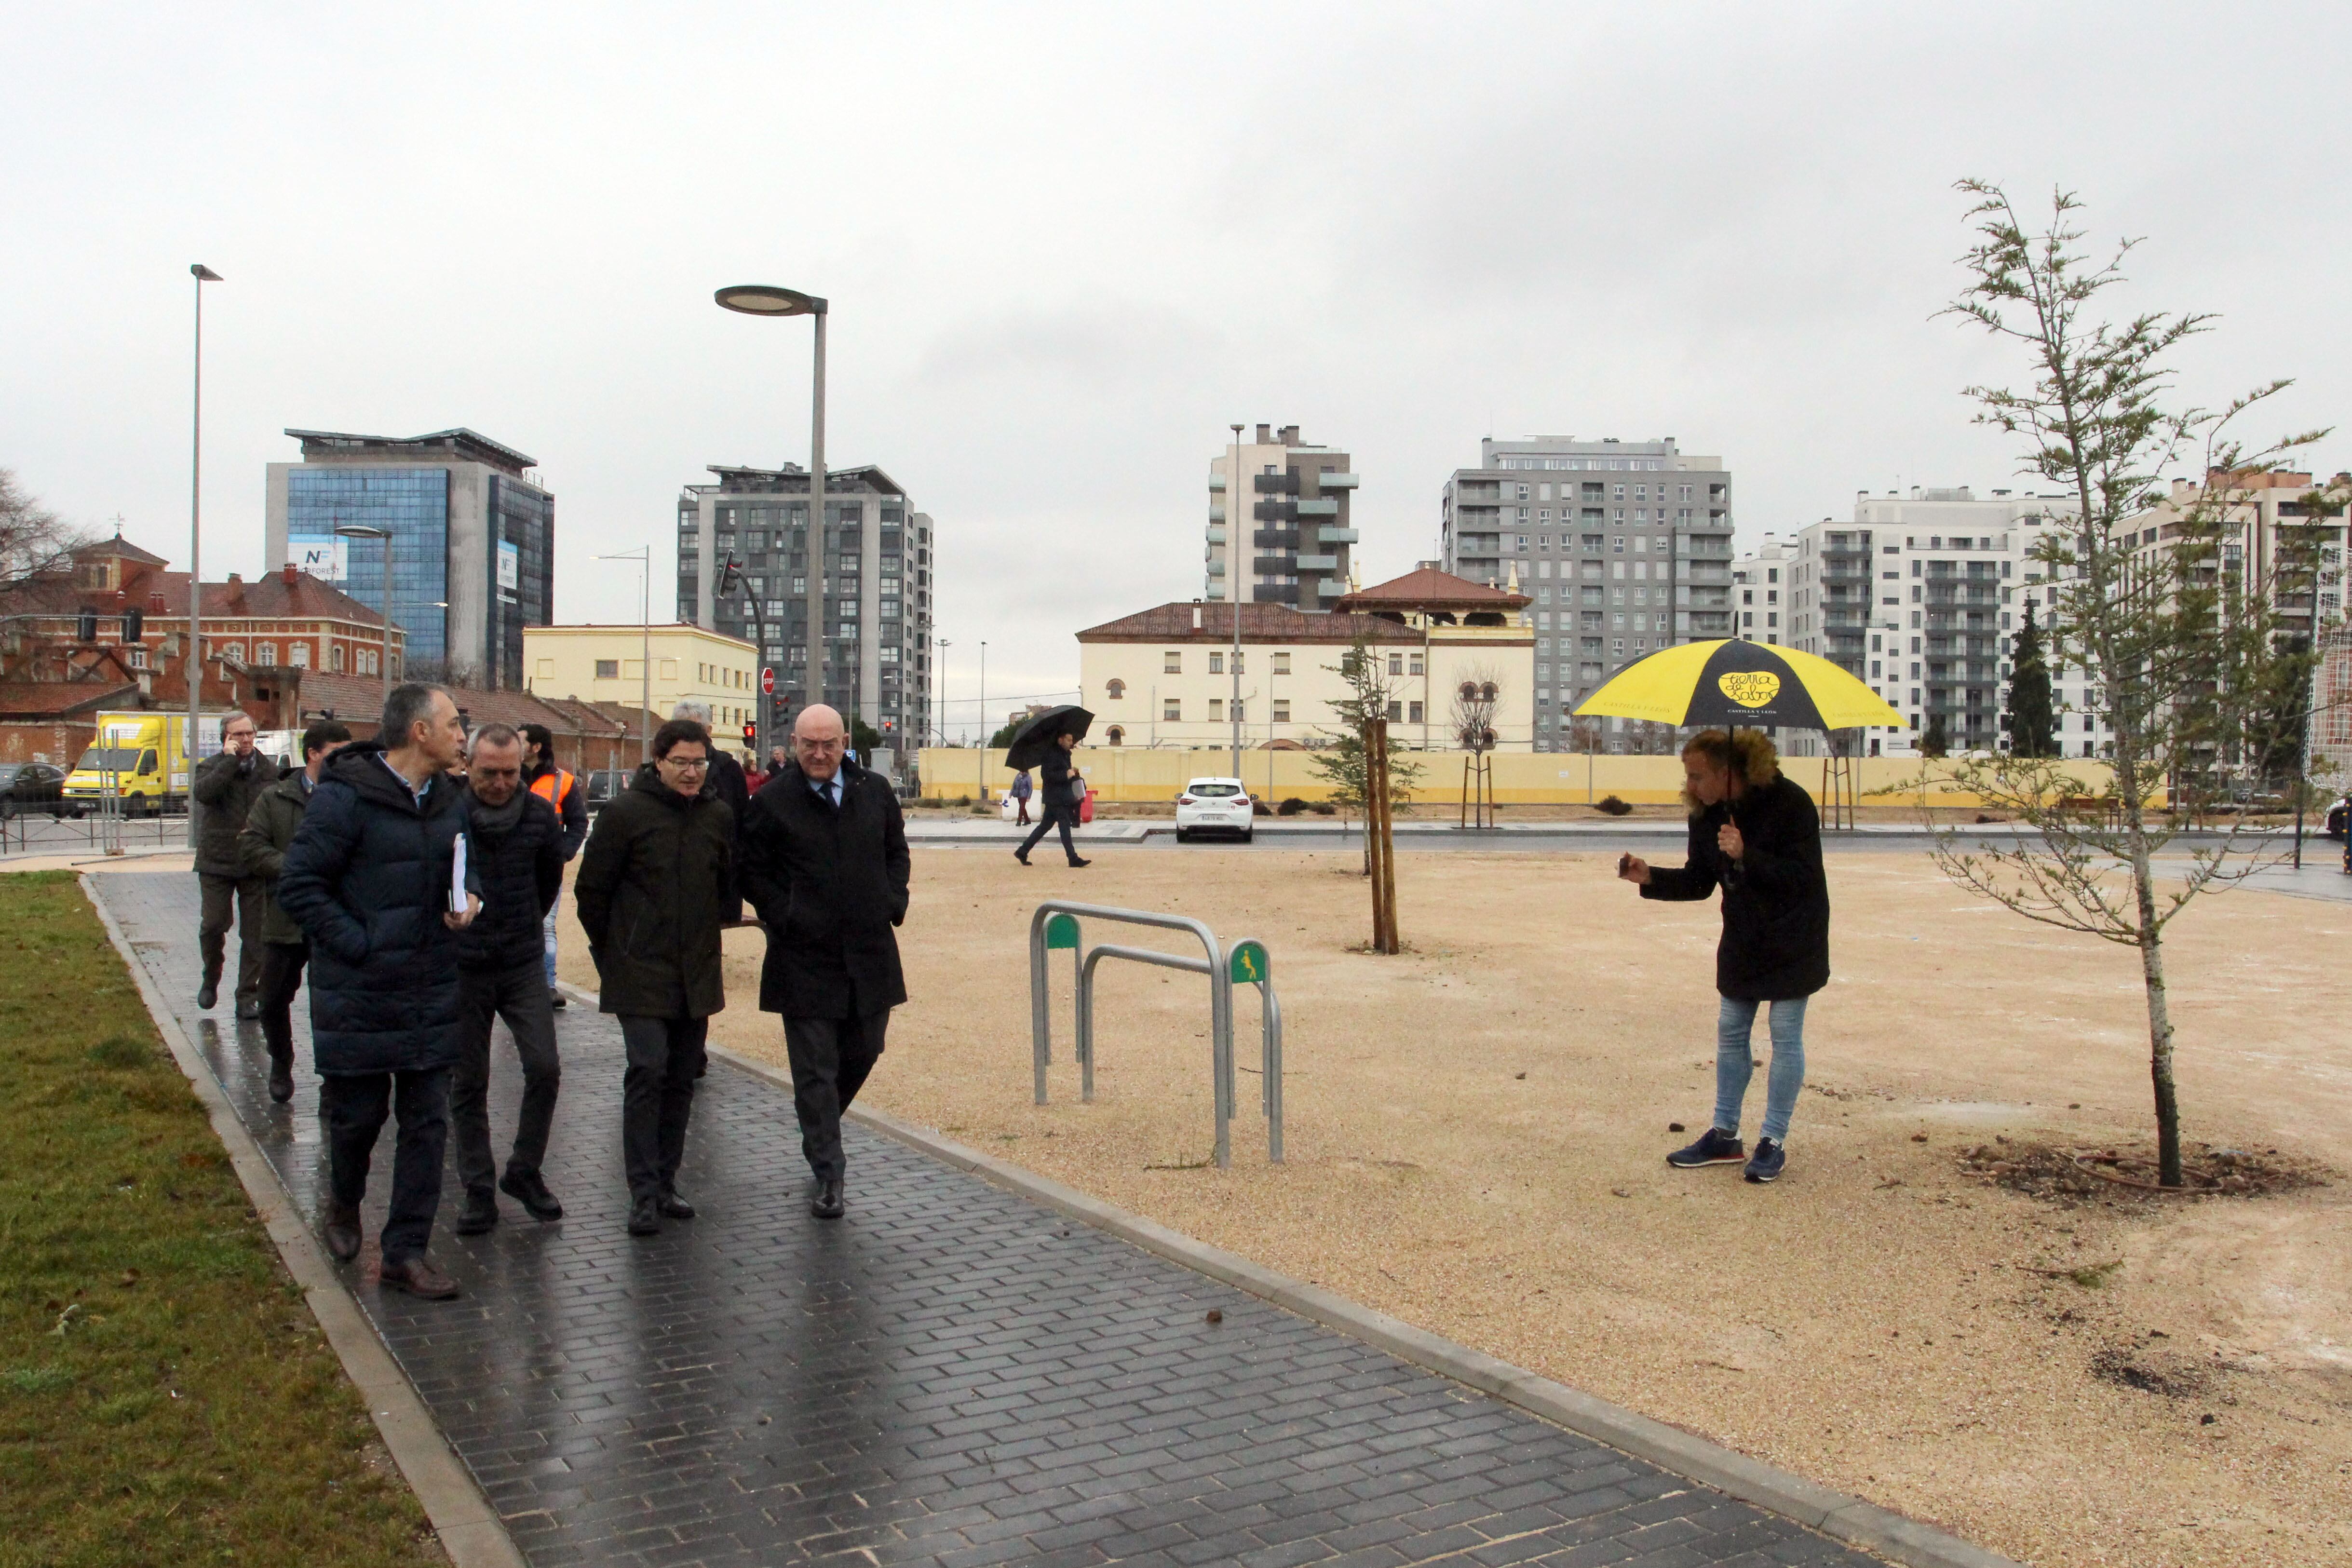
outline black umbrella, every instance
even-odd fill
[[[1083,741],[1094,718],[1089,710],[1072,705],[1063,705],[1036,715],[1022,726],[1012,740],[1005,763],[1009,769],[1024,770],[1041,766],[1047,753],[1055,748],[1059,735],[1069,732]]]

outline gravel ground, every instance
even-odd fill
[[[2352,1184],[2252,1198],[2028,1195],[1964,1170],[1966,1153],[2001,1137],[2063,1147],[2126,1148],[2148,1131],[2144,1006],[2133,952],[2030,924],[1950,888],[1921,855],[1834,858],[1834,979],[1809,1016],[1810,1081],[1779,1184],[1746,1185],[1735,1168],[1674,1173],[1661,1157],[1706,1121],[1712,1099],[1714,910],[1639,901],[1600,856],[1467,854],[1401,858],[1402,957],[1366,956],[1367,896],[1350,854],[1149,855],[1108,849],[1083,873],[976,853],[918,853],[915,907],[903,935],[912,994],[868,1093],[873,1102],[1188,1232],[1565,1382],[2041,1564],[2352,1564]],[[2172,971],[2183,1104],[2191,1138],[2329,1163],[2352,1110],[2344,958],[2352,910],[2242,890],[2201,902],[2173,926]],[[1287,1020],[1287,1164],[1267,1165],[1254,1079],[1243,1077],[1232,1170],[1212,1170],[1205,981],[1113,963],[1099,972],[1097,1102],[1081,1106],[1068,1051],[1068,958],[1056,953],[1054,1104],[1030,1104],[1025,935],[1034,902],[1051,894],[1203,916],[1223,937],[1266,941]],[[732,933],[724,1044],[781,1060],[777,1021],[752,1011],[760,933]],[[1243,994],[1238,1057],[1255,1065],[1255,1005]],[[567,977],[593,986],[576,928],[564,947]]]

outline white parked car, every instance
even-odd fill
[[[1193,835],[1203,832],[1228,832],[1237,834],[1244,844],[1252,841],[1254,835],[1254,804],[1241,780],[1230,777],[1207,777],[1192,779],[1177,799],[1176,836],[1180,843],[1188,841]]]

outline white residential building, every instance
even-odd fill
[[[1798,549],[1793,540],[1782,540],[1768,531],[1757,549],[1739,557],[1733,567],[1733,637],[1745,640],[1785,647],[1786,575]]]
[[[1229,444],[1211,466],[1204,552],[1204,599],[1223,602],[1228,582],[1245,585],[1237,595],[1244,603],[1279,604],[1307,612],[1327,612],[1349,588],[1355,533],[1350,508],[1358,482],[1348,453],[1303,442],[1298,426],[1256,425],[1255,440]]]

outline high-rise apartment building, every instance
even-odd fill
[[[1453,574],[1531,594],[1536,636],[1536,750],[1571,749],[1571,710],[1624,664],[1675,644],[1732,635],[1731,477],[1719,458],[1685,455],[1670,437],[1658,441],[1482,440],[1480,466],[1457,471],[1445,482],[1441,507],[1442,563]],[[1623,724],[1606,721],[1613,750]]]
[[[405,439],[293,428],[284,432],[301,442],[302,461],[268,464],[265,531],[271,568],[288,563],[332,584],[371,608],[383,608],[389,560],[389,618],[405,633],[406,668],[420,679],[443,679],[488,689],[517,689],[524,686],[522,627],[552,620],[552,495],[530,478],[537,460],[469,430],[457,428]],[[381,530],[383,538],[337,531],[355,528]]]
[[[1739,557],[1733,567],[1734,604],[1734,636],[1739,639],[1786,647],[1784,616],[1786,613],[1787,573],[1797,549],[1793,541],[1778,539],[1773,532],[1765,532],[1757,549]]]
[[[2074,515],[2073,498],[1995,491],[1979,499],[1968,488],[1913,488],[1907,494],[1859,492],[1852,523],[1825,520],[1798,531],[1783,591],[1785,643],[1834,662],[1868,684],[1912,721],[1910,730],[1865,730],[1865,754],[1909,753],[1939,717],[1952,751],[2000,749],[2007,742],[2001,724],[2014,640],[2026,604],[2047,599],[2038,590],[2045,570],[2032,556],[2042,531]],[[2062,736],[2066,756],[2095,755],[2105,738],[2095,694],[2084,691],[2081,672],[2052,661],[2053,701],[2072,729]],[[1785,749],[1792,754],[1820,754],[1822,736],[1799,731]]]
[[[1349,503],[1359,482],[1347,452],[1303,443],[1296,425],[1276,430],[1260,423],[1254,440],[1229,445],[1211,465],[1209,520],[1206,531],[1204,597],[1225,600],[1228,583],[1245,585],[1244,602],[1283,604],[1306,611],[1327,611],[1349,588],[1354,531]]]
[[[782,721],[812,701],[822,701],[873,727],[894,750],[918,743],[930,732],[930,642],[934,606],[935,542],[931,517],[911,510],[900,485],[877,466],[829,470],[826,480],[823,539],[816,553],[824,618],[819,628],[821,675],[814,683],[807,677],[811,644],[807,622],[809,476],[805,468],[788,464],[776,470],[712,465],[718,483],[686,485],[677,502],[677,619],[753,643],[775,675],[773,713]],[[738,566],[733,592],[720,591],[729,563]]]

